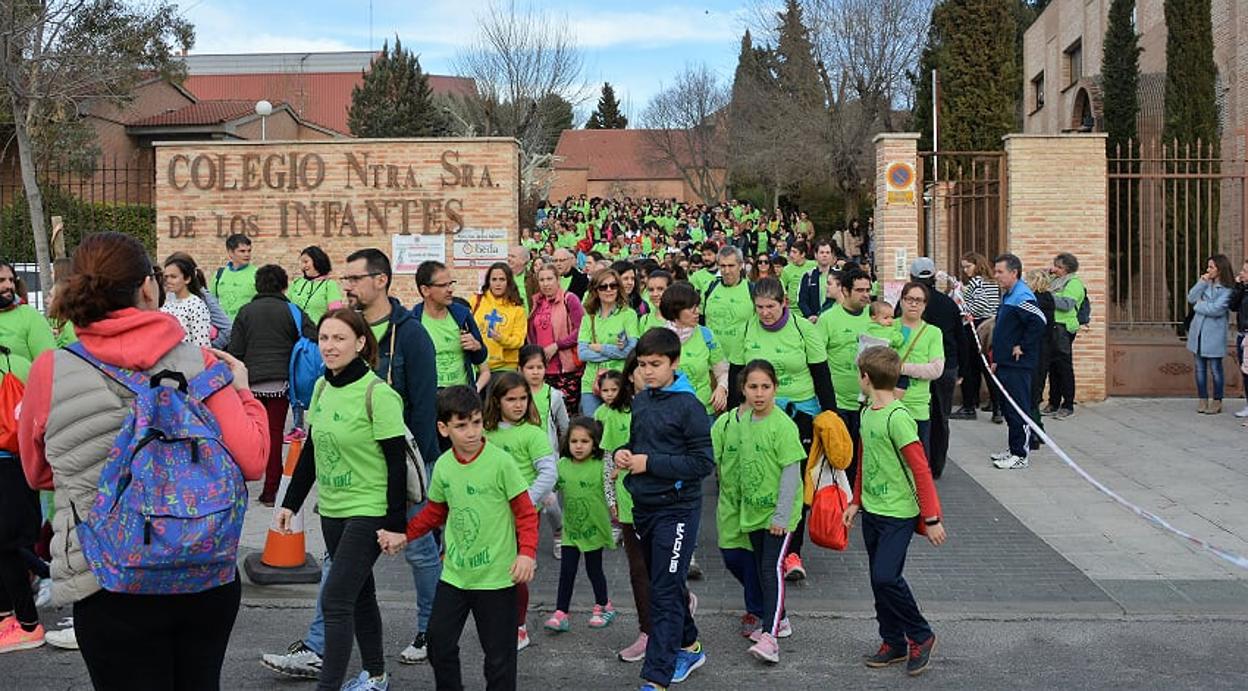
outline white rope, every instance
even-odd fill
[[[992,380],[997,385],[997,390],[1021,417],[1029,430],[1039,436],[1064,464],[1102,493],[1124,508],[1155,525],[1237,567],[1248,570],[1248,558],[1221,548],[1174,526],[1165,519],[1129,501],[1094,477],[1073,460],[1018,404],[1008,393],[992,369],[985,354],[977,329],[973,328],[973,319],[966,307],[962,295],[962,283],[940,271],[938,278],[942,277],[953,286],[953,298],[965,318],[972,321],[972,331],[977,347],[979,356]]]

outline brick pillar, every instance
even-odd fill
[[[1107,227],[1107,178],[1104,134],[1044,135],[1014,134],[1005,137],[1008,172],[1007,248],[1022,259],[1025,272],[1035,268],[1048,268],[1057,252],[1072,252],[1079,260],[1079,276],[1087,288],[1094,310],[1090,328],[1080,332],[1074,343],[1074,362],[1077,400],[1081,402],[1105,400],[1106,394],[1107,349],[1106,334],[1108,250]]]
[[[908,280],[909,263],[918,256],[919,240],[918,212],[922,190],[916,187],[914,204],[889,204],[887,198],[886,169],[893,162],[906,162],[918,170],[917,142],[921,136],[917,133],[881,133],[874,137],[876,170],[875,235],[875,265],[879,280],[885,283]],[[896,264],[900,253],[904,253],[904,263],[899,273]]]

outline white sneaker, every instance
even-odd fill
[[[561,535],[556,535],[553,539],[553,555],[556,560],[560,560],[562,555],[561,552],[562,542]]]
[[[1237,418],[1248,418],[1248,404],[1245,407],[1233,414]]]
[[[35,600],[36,607],[42,608],[51,602],[52,594],[52,580],[48,577],[39,579],[37,594]]]
[[[427,661],[428,657],[428,651],[426,633],[422,632],[417,634],[413,642],[406,647],[400,654],[399,661],[404,664],[419,664]]]
[[[517,634],[517,652],[524,650],[531,644],[531,640],[527,631],[527,627],[519,627]]]
[[[993,462],[994,466],[999,469],[1026,469],[1029,463],[1027,458],[1011,455]]]
[[[1012,455],[1010,451],[1007,450],[1002,452],[991,454],[990,458],[994,463],[1008,458]]]
[[[306,646],[303,641],[299,640],[291,644],[286,654],[263,654],[261,661],[264,666],[282,675],[298,678],[315,679],[319,677],[321,671],[322,657]]]
[[[48,644],[60,649],[71,650],[77,650],[79,647],[73,625],[73,618],[69,617],[58,622],[56,626],[65,627],[59,630],[46,631],[45,635],[45,640]]]
[[[780,621],[776,636],[777,639],[791,637],[793,634],[793,629],[788,617],[784,617]],[[756,643],[760,641],[763,631],[761,627],[751,632],[749,639]]]

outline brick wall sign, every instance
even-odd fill
[[[226,261],[224,242],[231,233],[242,232],[253,238],[253,263],[282,265],[294,279],[298,274],[298,257],[303,248],[316,244],[327,252],[338,276],[348,254],[363,247],[383,249],[397,265],[392,294],[411,305],[417,294],[412,276],[419,261],[434,257],[453,267],[459,296],[478,291],[481,271],[499,257],[505,261],[507,245],[518,237],[518,148],[511,138],[298,141],[294,142],[165,143],[156,146],[156,207],[159,259],[177,250],[192,254],[208,276]]]

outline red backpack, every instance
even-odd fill
[[[25,388],[24,384],[12,370],[10,351],[6,348],[0,345],[0,355],[4,355],[6,368],[4,373],[0,379],[0,451],[9,452],[15,454],[19,453],[18,438],[17,412],[24,394]]]

